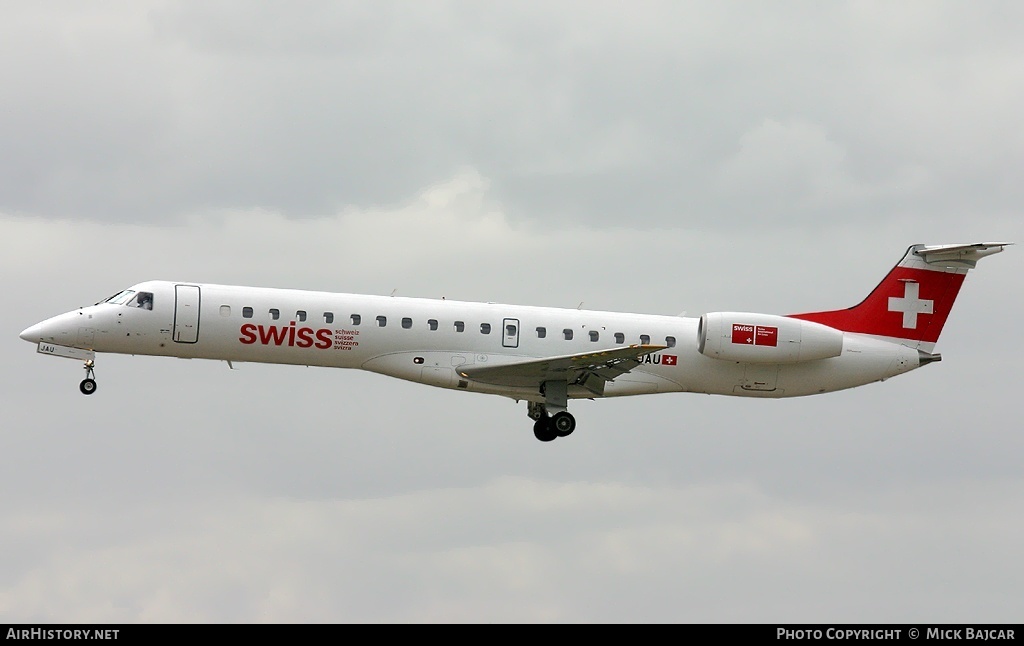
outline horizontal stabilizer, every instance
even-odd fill
[[[974,268],[980,258],[1003,251],[1004,247],[1012,245],[1014,243],[979,243],[975,244],[962,244],[927,246],[922,246],[914,252],[930,265],[937,265],[947,267],[959,267]]]

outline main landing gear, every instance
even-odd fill
[[[528,416],[535,420],[534,427],[534,434],[537,439],[543,442],[549,442],[559,437],[565,437],[569,435],[575,430],[576,424],[575,418],[568,411],[562,410],[553,415],[549,415],[545,404],[528,402]]]
[[[83,395],[91,395],[96,391],[97,385],[94,376],[94,362],[91,358],[90,360],[85,361],[84,369],[86,370],[86,377],[80,384],[80,390]]]

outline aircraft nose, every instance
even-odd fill
[[[31,326],[20,333],[20,338],[26,341],[34,343],[40,342],[41,338],[40,331],[41,327],[40,323],[35,325]]]

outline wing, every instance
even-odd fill
[[[644,356],[665,349],[664,345],[633,345],[592,352],[544,358],[498,365],[462,366],[457,369],[462,377],[486,384],[513,387],[540,387],[545,381],[565,381],[571,385],[580,385],[597,395],[602,395],[606,383],[640,365]]]

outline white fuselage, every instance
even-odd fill
[[[693,318],[413,298],[373,296],[237,286],[149,281],[131,287],[137,293],[152,293],[152,309],[104,302],[54,317],[25,331],[23,338],[99,352],[362,369],[433,386],[495,394],[530,401],[544,401],[537,389],[488,385],[461,378],[457,369],[466,366],[491,366],[639,344],[667,346],[645,358],[642,364],[606,384],[604,397],[667,392],[688,392],[763,397],[789,397],[836,391],[895,376],[920,366],[918,350],[869,335],[844,333],[840,356],[796,363],[747,363],[708,357],[698,351],[698,318]],[[594,397],[595,393],[570,385],[568,398]]]

